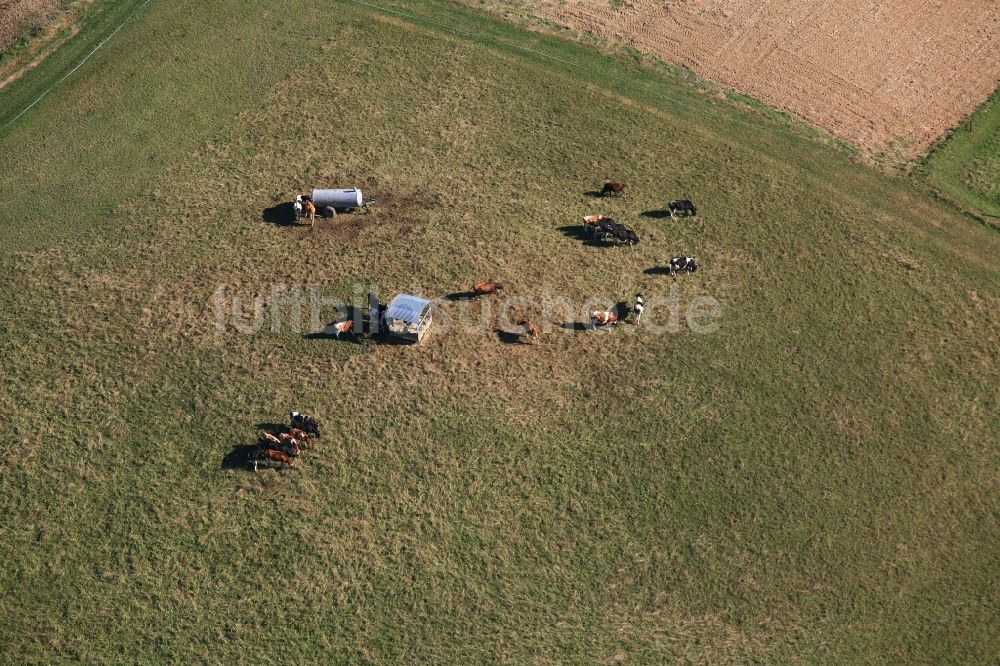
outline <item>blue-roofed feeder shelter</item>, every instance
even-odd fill
[[[393,298],[387,307],[383,316],[383,320],[390,335],[415,342],[419,342],[430,328],[432,321],[432,305],[431,301],[417,296],[405,294],[399,294]]]

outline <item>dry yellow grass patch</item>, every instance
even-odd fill
[[[0,0],[0,91],[27,72],[36,67],[78,31],[76,22],[95,0]],[[28,41],[27,48],[10,58],[7,51],[23,41]],[[58,38],[65,29],[70,31],[68,35]]]
[[[61,3],[57,0],[7,0],[0,3],[0,53],[24,36],[41,33],[50,22],[58,15]]]

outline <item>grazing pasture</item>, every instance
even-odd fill
[[[354,2],[154,0],[80,69],[0,135],[0,374],[5,436],[0,463],[0,650],[6,662],[248,661],[401,662],[996,662],[1000,404],[1000,237],[919,189],[850,162],[838,148],[697,91],[679,75],[642,69],[574,43],[521,31],[444,2],[391,3],[397,14]],[[315,329],[272,300],[256,333],[232,302],[316,285],[321,298],[410,293],[441,298],[488,278],[505,286],[489,298],[440,302],[431,334],[419,345],[380,344],[318,333],[339,315],[325,306]],[[324,433],[294,469],[246,471],[256,440],[294,409],[320,417]],[[313,186],[361,187],[378,202],[370,211],[294,227],[272,211]],[[583,214],[610,215],[643,238],[635,247],[595,247],[578,241]],[[66,64],[53,59],[0,95],[0,117],[7,117]],[[609,310],[639,293],[645,298],[642,325],[591,328],[587,312]],[[698,296],[719,301],[718,330],[698,334],[684,322]],[[517,344],[530,329],[496,324],[504,306],[540,330],[535,344]],[[697,256],[698,270],[671,278],[659,271],[675,256]],[[627,196],[596,198],[587,193],[612,176],[628,183]],[[697,217],[670,219],[664,207],[679,197],[697,202]],[[464,312],[481,327],[444,329]]]

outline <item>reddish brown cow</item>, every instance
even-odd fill
[[[290,468],[294,468],[294,463],[289,455],[281,451],[274,449],[264,449],[260,454],[260,458],[273,460]],[[255,472],[256,470],[256,465],[257,461],[255,461]]]
[[[494,281],[486,281],[484,282],[480,282],[473,285],[473,292],[476,298],[496,293],[502,290],[503,288],[502,284]]]
[[[605,180],[601,192],[601,196],[619,196],[623,194],[626,186],[625,182],[614,180]]]
[[[281,443],[287,447],[286,451],[290,450],[294,453],[290,455],[298,456],[301,452],[301,447],[298,439],[289,433],[281,433],[278,437]]]
[[[517,321],[517,326],[524,326],[524,335],[526,335],[530,338],[532,342],[536,342],[539,337],[539,330],[537,326],[528,320],[522,318]]]
[[[310,198],[305,201],[306,214],[309,216],[311,226],[315,226],[316,209],[315,205]]]
[[[353,331],[353,320],[345,320],[345,321],[336,323],[333,326],[335,333],[336,338],[340,339],[339,338],[342,333],[351,333],[352,337],[355,335]]]
[[[301,442],[304,448],[312,448],[313,446],[311,439],[309,434],[297,428],[292,428],[290,433],[297,441]]]

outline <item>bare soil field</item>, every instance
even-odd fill
[[[844,0],[834,3],[818,3],[805,0],[637,0],[614,6],[605,0],[571,0],[535,3],[534,10],[545,19],[653,54],[797,115],[866,150],[914,158],[981,104],[1000,83],[1000,5],[993,0]]]

